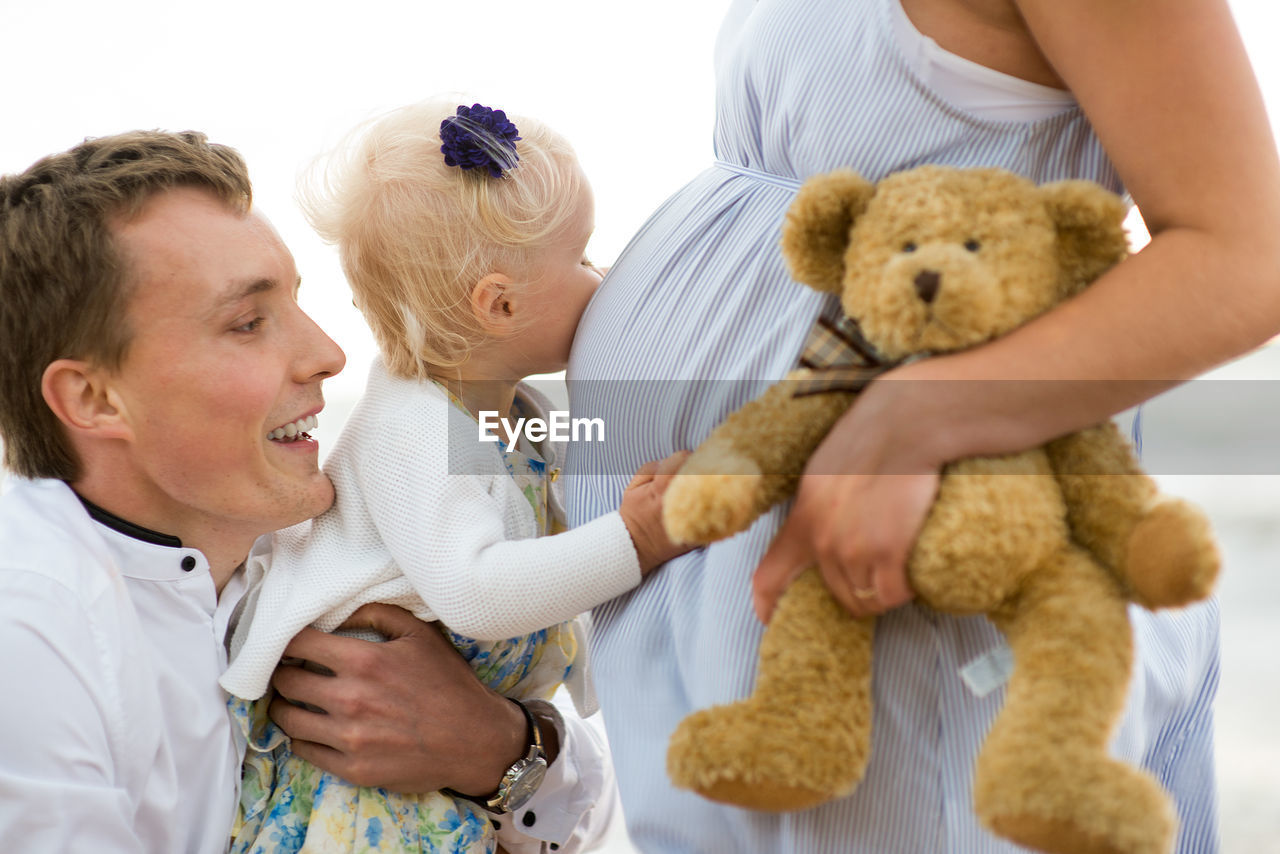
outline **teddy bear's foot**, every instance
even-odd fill
[[[730,443],[713,439],[704,444],[687,462],[668,487],[663,503],[663,521],[667,532],[674,542],[689,544],[706,544],[745,530],[760,513],[762,497],[762,472],[754,461],[735,452]]]
[[[869,755],[869,742],[849,731],[797,732],[797,710],[765,709],[749,701],[699,711],[684,720],[670,739],[667,761],[668,772],[674,784],[718,802],[761,811],[794,811],[808,809],[850,793],[862,777]]]
[[[980,781],[975,786],[975,807],[985,824],[996,834],[1029,848],[1049,854],[1169,854],[1173,846],[1177,822],[1169,799],[1156,782],[1144,772],[1110,758],[1089,768],[1090,763],[1074,766],[1057,763],[1039,763],[1034,772],[1021,775],[1015,770],[994,786]]]
[[[699,711],[683,720],[670,740],[667,769],[674,783],[718,801],[759,810],[789,811],[809,808],[851,792],[864,773],[871,751],[871,661],[874,620],[852,618],[828,592],[817,569],[806,570],[785,590],[761,641],[759,671],[753,696],[738,702]]]
[[[1178,499],[1167,499],[1156,505],[1135,527],[1127,545],[1125,579],[1139,604],[1149,608],[1182,606],[1206,598],[1212,590],[1220,569],[1220,557],[1211,534],[1209,522],[1201,512],[1191,505]]]

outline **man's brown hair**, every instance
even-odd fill
[[[133,335],[126,318],[130,286],[127,264],[118,250],[111,225],[136,215],[153,195],[178,186],[202,187],[236,211],[247,211],[252,196],[246,166],[236,150],[211,143],[198,132],[138,131],[87,140],[68,151],[41,159],[23,173],[0,177],[0,435],[4,441],[4,465],[19,476],[75,480],[81,467],[60,422],[43,400],[41,388],[45,367],[60,358],[81,359],[112,371],[121,365]]]

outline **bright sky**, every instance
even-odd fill
[[[711,47],[727,0],[656,0],[633,12],[596,0],[454,2],[235,0],[207,3],[155,0],[117,4],[0,0],[0,76],[7,125],[0,134],[0,172],[20,171],[40,156],[69,147],[81,139],[135,128],[198,129],[244,153],[255,184],[255,204],[272,219],[295,255],[303,280],[303,305],[349,353],[349,369],[327,385],[331,400],[357,396],[373,344],[351,302],[334,253],[314,236],[297,211],[292,196],[298,171],[361,120],[439,92],[463,92],[482,103],[542,118],[574,143],[597,194],[597,230],[590,257],[609,264],[652,209],[710,161],[712,102]]]
[[[302,303],[348,352],[350,368],[329,386],[332,400],[357,396],[374,346],[350,300],[334,253],[311,233],[293,203],[296,174],[352,126],[375,114],[438,92],[464,92],[484,103],[539,117],[571,139],[597,192],[597,231],[590,250],[593,261],[609,264],[649,213],[712,159],[712,45],[727,0],[652,0],[636,7],[592,0],[462,2],[378,0],[355,4],[330,0],[222,0],[216,4],[161,0],[106,4],[84,0],[0,0],[0,76],[6,125],[0,133],[0,172],[20,171],[40,156],[69,147],[81,138],[135,128],[198,129],[241,150],[252,168],[257,206],[273,220],[296,256],[304,281]],[[1276,0],[1231,0],[1275,117],[1280,117],[1280,60],[1268,39],[1280,30]]]

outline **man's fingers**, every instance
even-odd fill
[[[308,627],[299,631],[291,640],[283,652],[283,659],[300,659],[319,665],[332,673],[343,673],[347,665],[365,660],[369,653],[369,641],[320,631]],[[420,631],[428,625],[414,617],[410,612],[396,606],[378,603],[361,606],[340,627],[346,629],[373,629],[389,640],[412,635],[428,636],[430,633]]]
[[[807,567],[813,565],[812,555],[807,543],[807,539],[799,525],[794,524],[794,514],[784,524],[757,568],[752,580],[753,602],[757,616],[764,624],[768,622],[782,594],[794,579]]]
[[[272,699],[268,709],[270,718],[293,739],[323,743],[331,743],[336,737],[333,724],[326,714],[295,705],[282,697],[278,696]]]
[[[285,648],[282,658],[302,659],[310,665],[318,665],[317,670],[328,671],[328,675],[343,673],[353,669],[359,669],[361,662],[368,660],[370,641],[323,632],[308,627],[301,630]]]
[[[293,701],[326,710],[332,705],[334,697],[331,688],[333,681],[330,676],[319,674],[302,666],[281,665],[272,673],[271,684],[279,695]]]
[[[327,651],[331,651],[331,644],[336,638],[324,632],[307,627],[298,632],[286,647],[283,653],[283,657],[301,659],[312,661],[320,661]]]
[[[362,605],[339,627],[343,629],[371,629],[383,635],[389,640],[419,633],[428,624],[419,620],[408,611],[397,606],[380,603]]]

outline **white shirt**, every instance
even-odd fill
[[[244,592],[243,579],[234,576],[218,598],[204,556],[169,537],[129,526],[121,520],[94,521],[70,488],[58,480],[13,480],[0,500],[0,681],[13,691],[0,706],[0,850],[32,852],[133,852],[213,854],[227,850],[244,746],[238,739],[217,680],[226,664],[224,639],[231,614]],[[561,752],[540,792],[518,813],[505,819],[499,838],[512,854],[546,850],[552,842],[568,853],[602,833],[611,811],[612,773],[599,738],[583,721],[566,717]]]
[[[0,849],[25,851],[218,852],[225,851],[237,797],[241,755],[217,678],[227,662],[222,640],[237,593],[230,584],[220,603],[205,558],[199,551],[132,537],[92,520],[73,492],[61,481],[17,481],[0,501],[0,680],[16,690],[0,707]]]

